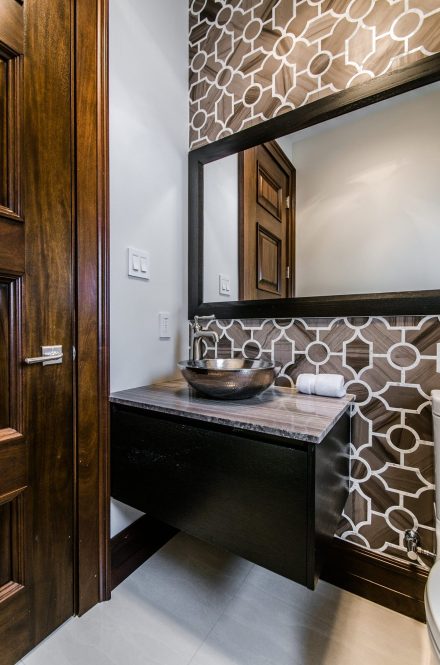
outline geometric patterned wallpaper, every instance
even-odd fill
[[[233,320],[212,322],[209,327],[220,335],[217,350],[208,348],[208,353],[224,357],[239,356],[270,359],[283,366],[277,385],[292,386],[300,372],[342,373],[345,377],[347,390],[357,396],[353,410],[351,454],[351,484],[349,497],[338,531],[339,537],[380,552],[407,560],[403,541],[404,529],[417,527],[425,549],[434,550],[434,474],[430,390],[440,387],[440,316],[408,316],[391,318],[374,317],[366,318],[256,320]],[[418,559],[420,565],[431,565],[431,561]]]
[[[338,530],[338,537],[407,561],[402,537],[406,528],[417,526],[425,549],[434,550],[434,474],[430,390],[440,387],[440,316],[216,321],[209,325],[219,333],[218,355],[270,358],[284,366],[277,383],[291,386],[300,372],[336,372],[344,374],[348,390],[356,395],[352,426],[350,495]],[[189,0],[189,65],[190,144],[193,149],[318,99],[383,74],[440,51],[440,0]],[[419,560],[419,565],[431,565],[430,559]]]
[[[190,0],[189,25],[190,146],[195,148],[325,96],[366,81],[440,51],[440,0],[246,0]]]

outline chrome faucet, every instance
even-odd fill
[[[201,347],[201,343],[203,339],[210,339],[217,343],[218,341],[218,336],[216,332],[204,329],[202,326],[201,321],[210,321],[215,320],[214,314],[209,316],[194,316],[194,323],[191,324],[190,341],[190,360],[200,360],[202,356]]]

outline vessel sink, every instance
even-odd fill
[[[179,361],[178,365],[186,381],[196,390],[206,396],[217,399],[244,399],[252,397],[264,391],[272,385],[280,370],[274,363],[266,361],[236,358],[237,359],[208,359]]]

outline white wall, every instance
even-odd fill
[[[334,120],[295,136],[290,156],[297,170],[296,239],[296,296],[433,289],[440,289],[440,262],[438,258],[440,239],[440,83],[431,85]],[[285,139],[282,148],[288,151]]]
[[[296,296],[304,296],[440,289],[440,263],[438,256],[440,241],[440,82],[424,87],[282,138],[277,140],[296,168]],[[205,256],[205,300],[217,300],[219,260],[226,264],[224,254],[229,250],[229,260],[233,266],[238,262],[237,238],[238,220],[236,201],[225,194],[212,196],[215,168],[221,173],[227,160],[223,159],[205,166],[207,180],[205,210],[210,216],[205,223],[207,232]],[[232,181],[229,186],[233,196],[238,189]],[[212,227],[217,224],[217,238]]]
[[[204,168],[204,302],[216,302],[224,300],[238,300],[239,285],[238,274],[238,155],[234,155],[206,164]],[[219,274],[228,276],[230,280],[230,295],[219,295]]]
[[[148,384],[176,375],[176,360],[186,356],[187,286],[187,162],[188,140],[187,43],[187,3],[177,0],[110,0],[110,61],[109,65],[110,105],[110,258],[111,280],[110,286],[111,384],[112,391]],[[129,246],[147,250],[151,257],[151,280],[145,281],[127,277],[127,250]],[[137,511],[112,507],[112,536],[140,515]],[[170,311],[173,323],[171,340],[160,340],[158,333],[158,311]]]

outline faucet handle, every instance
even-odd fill
[[[209,315],[201,316],[195,315],[194,318],[194,324],[195,328],[200,328],[201,324],[201,322],[209,322],[215,320],[215,315]]]

